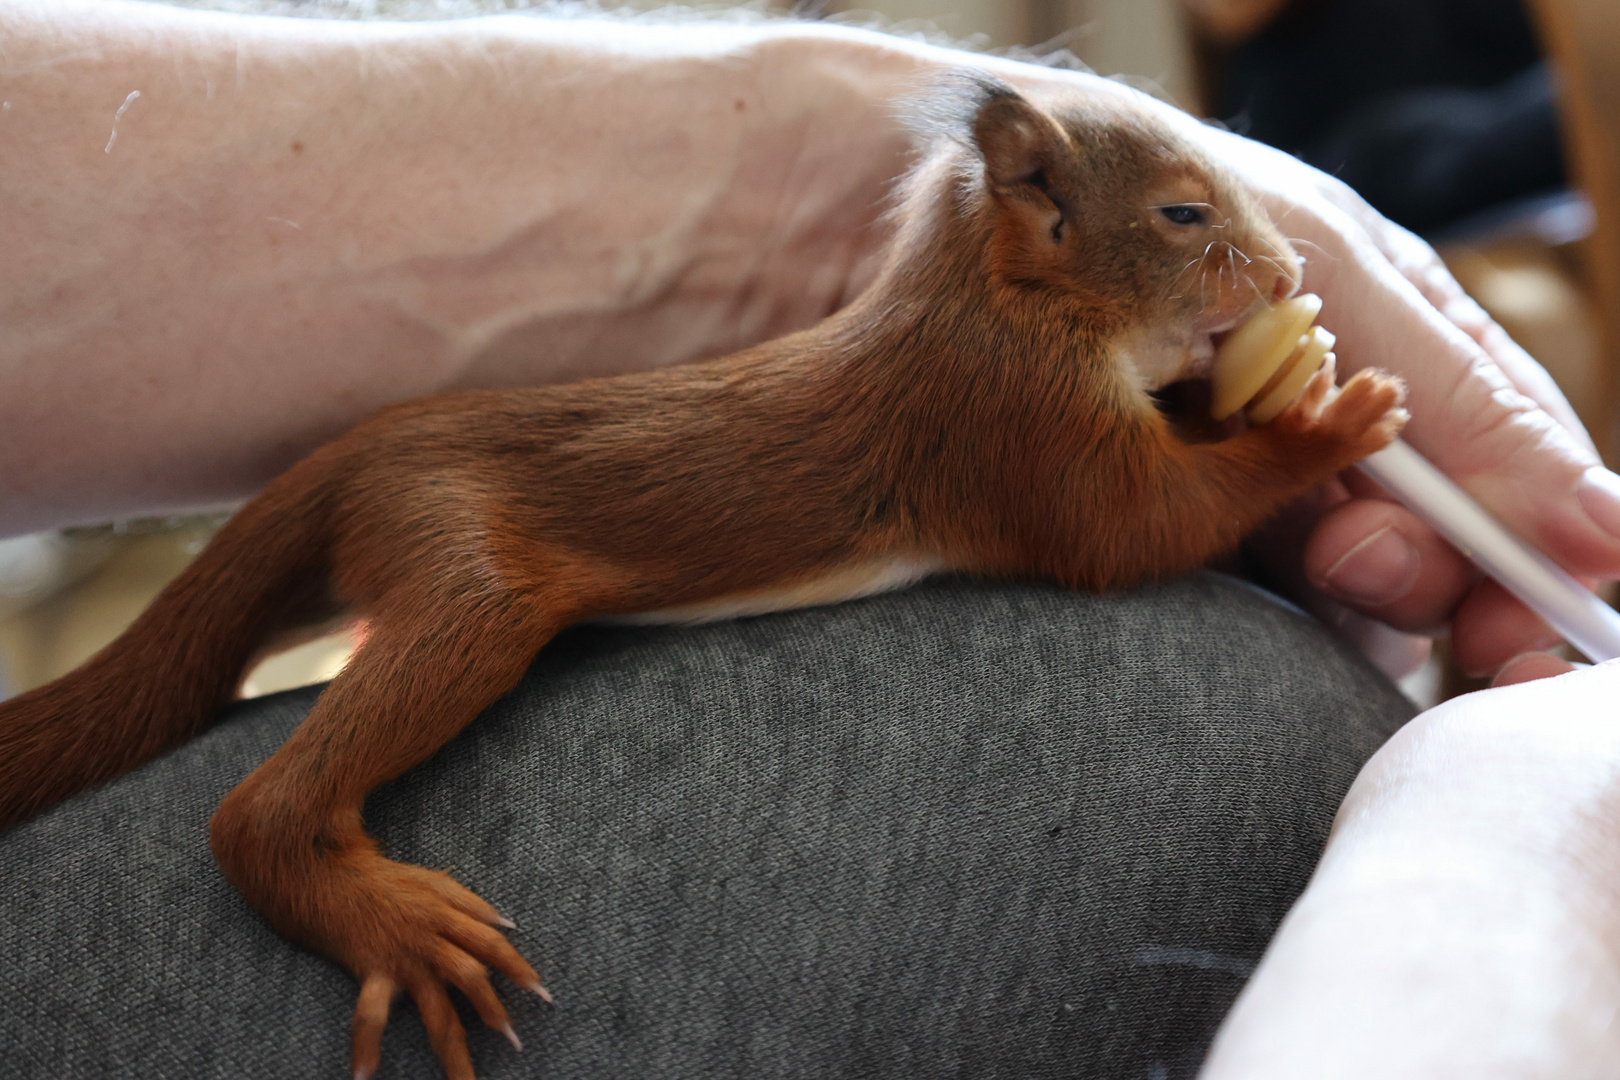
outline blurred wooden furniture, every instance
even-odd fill
[[[1613,0],[1527,0],[1546,49],[1562,79],[1561,107],[1565,144],[1572,180],[1587,194],[1595,211],[1594,228],[1583,246],[1584,274],[1599,326],[1600,358],[1594,383],[1601,419],[1592,432],[1612,466],[1620,461],[1615,418],[1620,414],[1620,383],[1620,5]]]
[[[1180,0],[1180,4],[1195,36],[1206,40],[1220,47],[1230,48],[1250,38],[1272,20],[1287,4],[1289,0]]]

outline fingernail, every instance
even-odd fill
[[[526,988],[544,1000],[547,1004],[554,1004],[554,999],[550,992],[537,980],[531,984]]]
[[[1543,651],[1530,651],[1515,656],[1500,668],[1491,681],[1492,689],[1564,674],[1572,670],[1573,665],[1559,657]]]
[[[1387,604],[1407,595],[1417,581],[1421,568],[1421,557],[1415,548],[1390,526],[1385,526],[1362,540],[1341,557],[1324,575],[1324,582],[1329,589],[1343,599],[1367,605]]]
[[[373,1067],[365,1066],[354,1069],[353,1080],[369,1080],[373,1073]]]
[[[1612,535],[1620,536],[1620,477],[1601,466],[1594,466],[1585,472],[1576,487],[1576,496],[1588,516],[1602,529]]]
[[[512,1026],[508,1022],[503,1031],[509,1041],[518,1052],[523,1051],[523,1044]]]

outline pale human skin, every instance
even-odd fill
[[[860,291],[886,238],[878,212],[913,148],[898,103],[947,68],[975,63],[1029,89],[1058,79],[1103,93],[1133,93],[1113,83],[826,26],[646,26],[508,18],[406,26],[261,19],[106,0],[0,0],[0,422],[0,534],[234,501],[377,405],[434,390],[557,381],[714,355],[811,323]],[[1425,245],[1376,216],[1343,186],[1281,154],[1181,120],[1259,194],[1306,254],[1305,287],[1323,294],[1344,370],[1375,364],[1403,374],[1411,387],[1409,440],[1568,568],[1592,576],[1620,576],[1620,481],[1605,471],[1552,383],[1457,288]],[[1491,672],[1552,636],[1398,505],[1334,485],[1260,543],[1276,577],[1314,604],[1326,597],[1370,617],[1356,626],[1389,668],[1411,660],[1413,642],[1368,630],[1376,624],[1421,633],[1448,626],[1464,665]],[[1516,1029],[1557,1073],[1562,1018],[1511,996],[1484,1001],[1462,953],[1412,945],[1390,914],[1424,899],[1451,911],[1447,882],[1424,880],[1382,893],[1378,941],[1427,973],[1421,985],[1378,972],[1325,1023],[1372,1024],[1402,1000],[1473,1002],[1455,1039]],[[1294,1021],[1270,985],[1337,987],[1342,958],[1290,928],[1265,963],[1221,1053],[1276,1050],[1250,1033]],[[1505,780],[1469,787],[1439,768],[1391,770],[1397,747],[1368,767],[1375,795],[1433,810],[1440,825],[1497,806]],[[1336,837],[1326,867],[1355,866],[1381,841],[1422,862],[1451,842],[1444,829],[1408,829],[1404,811],[1356,816]],[[1550,985],[1565,974],[1620,1002],[1572,953],[1465,906],[1484,943],[1526,940]],[[1557,828],[1564,785],[1554,762],[1522,776],[1517,812],[1496,830]],[[1512,769],[1523,733],[1457,721],[1458,707],[1442,716],[1462,758]],[[1329,928],[1361,909],[1328,901],[1335,880],[1326,869],[1300,908]],[[1525,863],[1483,878],[1492,890],[1554,887]],[[1418,743],[1419,761],[1459,759],[1451,743]],[[1501,674],[1550,671],[1553,661],[1532,658]],[[1506,700],[1538,713],[1537,686]],[[1348,1045],[1341,1060],[1390,1075]],[[1608,880],[1595,870],[1586,885],[1598,897]]]
[[[1216,1040],[1201,1080],[1379,1079],[1384,1080],[1595,1080],[1616,1076],[1620,1055],[1620,802],[1620,726],[1614,719],[1620,692],[1620,661],[1591,669],[1458,698],[1408,723],[1364,768],[1342,806],[1331,841],[1310,886],[1289,914]]]
[[[0,534],[241,500],[300,455],[387,401],[450,388],[556,381],[716,355],[812,322],[860,291],[885,238],[878,211],[913,147],[898,103],[947,67],[977,62],[1022,85],[1081,80],[1098,92],[1129,93],[1105,81],[823,26],[654,26],[505,18],[395,25],[221,15],[132,2],[0,2],[0,186],[11,209],[0,224]],[[1415,418],[1407,437],[1568,568],[1589,575],[1620,575],[1620,481],[1603,470],[1547,377],[1464,297],[1425,246],[1367,209],[1349,190],[1285,156],[1186,122],[1261,193],[1286,232],[1305,241],[1307,287],[1322,293],[1345,369],[1376,362],[1408,378]],[[1554,639],[1547,629],[1474,573],[1412,516],[1389,502],[1358,497],[1307,517],[1267,554],[1279,578],[1321,591],[1398,629],[1425,632],[1450,621],[1462,663],[1482,672]],[[1384,644],[1385,667],[1409,666],[1413,653]]]

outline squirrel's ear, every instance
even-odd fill
[[[992,93],[980,108],[973,124],[973,136],[983,158],[987,183],[994,189],[1005,190],[1024,183],[1044,191],[1047,185],[1046,171],[1062,158],[1068,142],[1067,136],[1055,121],[1010,88]]]

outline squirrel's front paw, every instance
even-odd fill
[[[1330,460],[1335,472],[1391,444],[1410,416],[1402,406],[1405,399],[1405,383],[1398,377],[1378,369],[1364,369],[1356,373],[1337,393],[1333,393],[1335,370],[1330,360],[1314,377],[1297,399],[1271,423],[1279,435],[1305,444]]]

